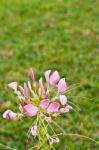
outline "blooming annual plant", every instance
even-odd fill
[[[53,124],[53,118],[68,112],[72,109],[72,106],[69,105],[68,102],[66,95],[66,90],[68,89],[67,84],[65,80],[65,78],[61,78],[58,72],[58,71],[51,72],[51,70],[47,70],[45,73],[46,84],[44,86],[43,81],[41,77],[38,82],[37,82],[35,78],[34,72],[31,68],[29,71],[29,74],[32,80],[32,82],[29,81],[22,86],[18,85],[18,83],[16,82],[9,83],[8,86],[10,88],[13,90],[17,97],[17,102],[19,111],[18,113],[14,112],[11,110],[10,109],[5,111],[3,114],[3,118],[7,119],[8,120],[13,120],[20,119],[23,117],[31,117],[31,118],[35,116],[36,119],[35,120],[32,125],[29,129],[29,132],[32,136],[37,137],[38,137],[39,141],[37,146],[37,150],[38,149],[44,148],[44,150],[47,150],[51,148],[54,149],[53,144],[59,142],[59,138],[56,134],[52,133],[55,135],[50,135],[47,130],[47,126]]]

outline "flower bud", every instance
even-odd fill
[[[35,82],[34,72],[32,68],[30,68],[29,73],[30,76],[33,82]]]
[[[34,126],[30,128],[30,132],[32,136],[36,136],[37,134],[37,125],[34,125]]]
[[[39,86],[41,90],[42,96],[42,97],[46,97],[46,93],[45,88],[43,84],[42,78],[40,78],[39,82]]]
[[[24,97],[27,98],[28,98],[28,88],[26,83],[24,83]]]
[[[6,110],[3,114],[3,118],[7,119],[16,120],[17,118],[17,114],[14,112],[10,110]]]
[[[15,92],[17,89],[17,82],[12,82],[8,84],[8,87],[14,90]]]
[[[30,68],[29,73],[30,76],[33,82],[33,86],[36,87],[36,82],[34,72],[32,68]]]
[[[24,111],[22,105],[20,103],[19,108],[20,112],[23,112]]]
[[[23,93],[24,93],[24,88],[21,86],[19,86],[20,91]]]
[[[72,106],[68,105],[64,108],[62,108],[60,109],[60,113],[64,113],[69,112],[72,108]]]

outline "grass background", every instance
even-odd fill
[[[79,0],[20,0],[0,0],[0,143],[15,147],[19,150],[27,150],[27,148],[34,145],[33,140],[29,144],[26,138],[27,125],[24,124],[24,121],[18,122],[20,121],[6,121],[2,119],[2,114],[5,109],[9,108],[17,111],[15,100],[11,91],[7,88],[7,84],[11,81],[17,80],[20,84],[28,79],[27,74],[28,69],[32,66],[35,71],[37,79],[42,75],[46,69],[58,70],[62,76],[65,76],[67,81],[69,85],[74,84],[80,83],[81,86],[71,91],[68,95],[68,99],[80,107],[80,112],[74,111],[70,113],[65,115],[58,120],[59,124],[67,131],[65,132],[82,134],[94,138],[95,140],[99,140],[99,73],[99,6],[99,0],[85,0],[87,1]],[[98,150],[99,146],[91,141],[80,138],[66,136],[61,138],[61,142],[58,144],[56,149],[59,150],[62,148],[65,150]],[[6,148],[0,147],[0,150],[5,150]]]

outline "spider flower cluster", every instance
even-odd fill
[[[10,109],[5,111],[3,114],[3,118],[7,119],[8,120],[15,120],[25,116],[32,117],[37,116],[41,116],[46,122],[51,123],[52,119],[52,117],[58,116],[58,115],[69,112],[72,108],[68,103],[66,95],[66,90],[68,89],[67,84],[65,80],[65,78],[61,78],[57,70],[53,72],[50,70],[45,71],[45,76],[46,84],[43,83],[42,77],[40,78],[38,82],[37,82],[35,78],[34,72],[31,68],[29,71],[29,74],[31,78],[31,82],[29,81],[23,85],[21,87],[16,81],[8,84],[8,87],[12,89],[16,95],[17,97],[17,103],[19,111],[18,113],[14,112],[11,110]],[[37,134],[37,124],[36,124],[29,129],[31,135],[36,136]],[[59,142],[59,139],[55,138],[51,138],[51,144]]]

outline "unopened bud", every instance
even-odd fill
[[[30,132],[32,136],[36,136],[37,134],[37,125],[34,125],[34,126],[30,128]]]

